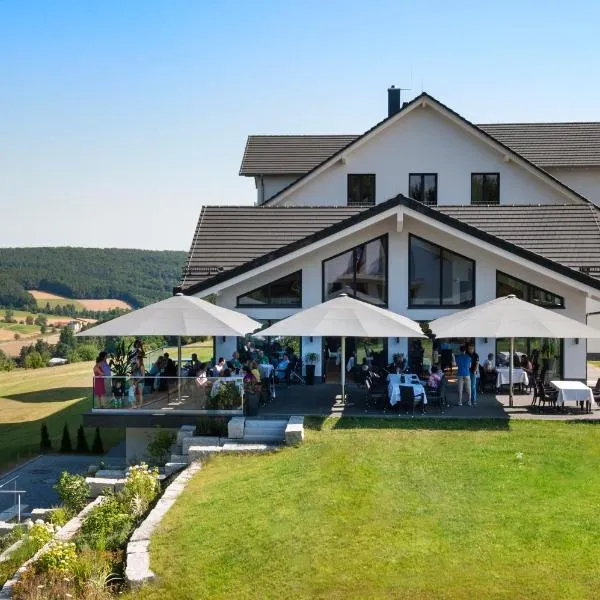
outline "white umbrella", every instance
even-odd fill
[[[306,309],[276,323],[267,329],[260,331],[260,336],[339,336],[343,339],[341,345],[342,351],[341,362],[342,402],[345,402],[345,337],[425,337],[418,323],[408,318],[390,311],[341,294],[336,298]]]
[[[510,338],[509,383],[509,405],[513,404],[512,378],[514,347],[514,337],[579,338],[600,338],[600,331],[553,311],[522,300],[513,295],[508,295],[468,309],[462,310],[447,316],[436,319],[430,323],[430,328],[438,338],[473,337]]]
[[[121,316],[76,334],[78,336],[140,336],[163,335],[178,336],[178,353],[179,375],[181,368],[181,336],[242,336],[261,327],[260,323],[243,314],[208,302],[193,296],[185,296],[180,293],[166,299]]]

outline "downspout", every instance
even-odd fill
[[[264,181],[264,177],[261,173],[260,177],[261,195],[260,205],[264,204],[265,198]]]

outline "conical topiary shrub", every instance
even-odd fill
[[[100,431],[98,427],[96,427],[95,434],[92,446],[92,453],[95,454],[104,454],[104,450],[103,445],[100,434]]]
[[[80,425],[78,429],[77,434],[76,452],[81,453],[89,453],[89,448],[85,434],[84,430],[83,425]]]
[[[62,438],[61,443],[60,452],[65,453],[72,452],[72,445],[69,430],[67,424],[65,423],[63,430]]]
[[[40,449],[42,452],[46,452],[52,450],[52,445],[47,426],[44,422],[41,427],[41,434]]]

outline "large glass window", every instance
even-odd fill
[[[348,174],[347,184],[348,190],[348,206],[371,206],[375,205],[375,174]]]
[[[552,293],[502,272],[497,270],[496,293],[496,297],[503,297],[512,294],[523,300],[545,308],[564,308],[564,298],[556,294]]]
[[[465,307],[474,305],[475,294],[474,289],[475,265],[474,261],[422,239],[411,235],[409,239],[409,304],[414,307],[421,306]]]
[[[423,174],[411,173],[409,176],[409,196],[427,205],[437,205],[437,174]]]
[[[237,306],[268,307],[301,307],[302,302],[301,297],[301,270],[291,274],[237,297]]]
[[[387,235],[376,239],[356,247],[323,262],[323,299],[327,300],[337,296],[341,293],[378,305],[387,305]]]
[[[478,205],[496,205],[500,203],[499,194],[499,181],[500,177],[499,173],[472,173],[471,190],[471,204]]]

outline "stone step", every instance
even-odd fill
[[[254,420],[246,419],[245,424],[245,431],[262,430],[260,431],[271,430],[279,430],[284,431],[289,421],[285,420],[274,420],[260,419]]]
[[[256,443],[245,443],[225,443],[223,446],[223,452],[264,452],[273,451],[279,449],[280,445],[276,444]]]
[[[247,433],[245,432],[244,436],[242,440],[243,443],[254,442],[272,442],[279,443],[285,440],[285,431],[268,432],[264,432],[256,431],[257,432]]]
[[[187,461],[183,463],[175,462],[167,462],[164,467],[165,471],[165,476],[167,477],[178,471],[179,471],[188,466],[188,462]]]
[[[187,465],[188,459],[187,461],[187,456],[182,454],[172,454],[169,462],[174,463],[186,463]]]

